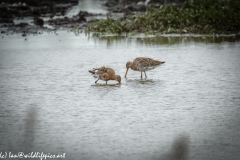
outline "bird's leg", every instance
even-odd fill
[[[94,82],[97,83],[97,81],[100,79],[98,79]]]
[[[106,80],[106,84],[107,86],[107,82]]]
[[[141,80],[142,78],[142,70],[141,72]]]
[[[147,77],[146,72],[144,70],[145,76],[145,80]]]

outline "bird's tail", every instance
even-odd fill
[[[97,68],[93,68],[93,70],[89,70],[89,71],[93,76],[94,78],[98,78],[98,75],[96,73],[97,70],[100,70]]]
[[[92,68],[94,69],[88,71],[91,72],[89,73],[96,74],[96,70],[97,71],[100,69],[98,68]]]
[[[165,63],[165,61],[162,61],[154,60],[154,64],[156,65],[160,65]]]
[[[89,70],[90,73],[95,74],[96,74],[97,71],[106,72],[107,72],[107,69],[104,65],[103,67],[97,68],[93,68],[93,70]]]
[[[95,71],[93,70],[89,70],[90,73],[95,74]]]

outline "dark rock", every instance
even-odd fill
[[[36,10],[35,9],[32,13],[32,15],[37,17],[40,16],[41,16],[41,15],[40,11]]]
[[[30,9],[29,6],[18,6],[14,7],[11,7],[9,8],[19,10],[26,11]]]
[[[43,19],[39,18],[38,18],[34,20],[34,24],[38,26],[42,26],[41,27],[45,24],[44,23]]]
[[[122,10],[124,12],[136,12],[134,11],[141,12],[145,12],[146,10],[146,6],[144,5],[128,4],[130,5],[126,5]]]
[[[129,5],[124,8],[127,9],[129,11],[133,11],[134,9],[135,8],[131,5]]]
[[[70,0],[70,3],[74,5],[77,5],[79,1],[77,0]]]
[[[114,13],[118,13],[123,12],[123,6],[121,5],[117,5],[115,6],[110,8],[109,10],[110,10]]]
[[[89,15],[89,13],[85,11],[81,11],[76,15],[79,16],[84,16],[84,17]]]
[[[122,20],[127,18],[133,16],[134,14],[130,9],[126,8],[123,9],[124,16],[122,17],[123,19]]]
[[[84,16],[80,16],[77,20],[77,22],[81,23],[82,22],[86,22],[86,18]]]
[[[104,6],[109,7],[113,7],[117,5],[117,3],[112,1],[108,2],[107,1],[104,5]]]
[[[146,6],[142,5],[138,5],[133,7],[133,11],[145,12],[146,10]]]

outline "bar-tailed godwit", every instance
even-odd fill
[[[107,81],[111,80],[115,80],[119,82],[120,84],[121,82],[121,77],[118,75],[116,75],[114,70],[110,68],[103,66],[104,67],[97,68],[93,68],[93,70],[89,70],[89,72],[93,74],[98,78],[95,82],[96,84],[99,79],[105,81],[106,81],[106,85],[107,83]]]
[[[126,63],[126,69],[125,78],[126,78],[128,71],[129,67],[130,68],[135,71],[140,71],[141,73],[141,80],[142,78],[142,72],[144,72],[145,76],[145,78],[147,78],[146,71],[151,70],[159,66],[164,63],[165,63],[164,61],[160,61],[145,57],[138,57],[136,58],[135,58],[133,62],[130,61]]]

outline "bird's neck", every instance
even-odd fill
[[[117,80],[117,75],[115,75],[112,80]]]
[[[130,68],[133,70],[138,70],[137,66],[133,63],[132,64]]]

